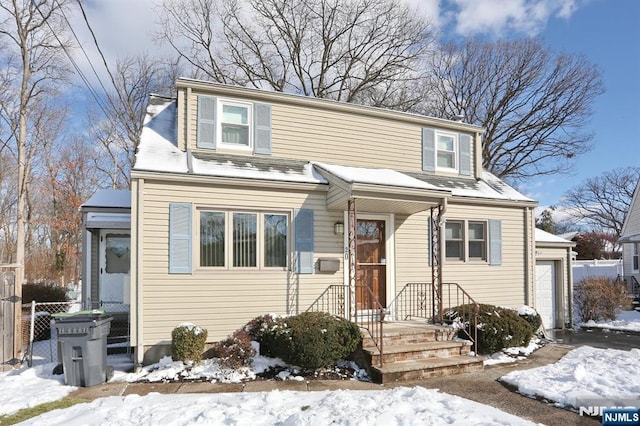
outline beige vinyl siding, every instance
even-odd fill
[[[482,261],[445,261],[443,268],[443,281],[459,283],[477,302],[516,307],[525,303],[525,292],[530,286],[531,275],[527,276],[524,259],[530,251],[525,250],[524,209],[516,207],[473,206],[450,203],[445,215],[448,220],[462,220],[485,221],[492,219],[502,220],[502,265],[491,265]],[[396,215],[396,292],[400,291],[408,282],[431,282],[431,269],[428,256],[428,211],[409,216]]]
[[[233,211],[286,212],[292,220],[294,208],[314,209],[314,255],[316,260],[320,257],[342,257],[342,237],[333,234],[333,223],[342,220],[342,212],[329,213],[325,211],[326,192],[307,193],[241,188],[224,188],[201,185],[158,183],[146,180],[144,185],[143,232],[142,241],[137,241],[143,251],[143,271],[144,279],[142,292],[144,325],[143,332],[144,345],[165,344],[170,342],[171,331],[181,322],[191,322],[206,328],[211,342],[220,340],[256,316],[267,313],[296,313],[306,310],[327,286],[342,283],[342,272],[298,275],[286,270],[209,270],[200,268],[196,247],[198,243],[198,225],[196,208],[200,207]],[[193,203],[193,274],[168,274],[168,234],[169,203]],[[291,219],[289,229],[289,244],[293,250],[293,226]]]
[[[530,286],[531,276],[527,277],[525,259],[532,250],[526,250],[526,244],[523,209],[516,207],[477,206],[450,203],[446,212],[446,219],[451,220],[462,220],[485,221],[492,219],[501,220],[502,230],[502,265],[491,265],[487,262],[481,261],[467,261],[445,260],[443,268],[443,281],[459,283],[477,302],[506,306],[516,307],[525,303],[527,290]]]
[[[289,105],[285,103],[272,103],[272,152],[271,157],[334,163],[359,167],[386,168],[408,172],[420,172],[422,168],[422,125],[405,122],[393,119],[373,117],[355,111],[350,114],[343,112],[298,105]],[[190,148],[196,151],[197,111],[197,93],[193,92],[190,98],[190,115],[186,121],[188,132]],[[475,161],[474,156],[475,150],[472,146],[470,155],[471,159],[471,175],[475,173],[474,169]],[[228,149],[219,152],[242,154]],[[476,140],[471,132],[472,142]]]

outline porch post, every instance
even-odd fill
[[[356,203],[354,198],[350,198],[348,201],[348,251],[349,273],[349,278],[348,301],[350,313],[350,317],[353,317],[357,323],[356,306],[356,285],[357,263],[356,253],[357,243],[357,226]]]
[[[431,254],[432,290],[432,319],[433,323],[439,322],[442,323],[443,319],[443,292],[442,269],[443,252],[441,238],[441,232],[443,216],[443,208],[440,204],[439,206],[430,208],[430,225],[431,235],[429,236],[431,243]]]

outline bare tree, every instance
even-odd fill
[[[494,42],[486,42],[475,39],[468,39],[462,43],[449,43],[430,58],[429,87],[434,91],[424,111],[434,116],[451,119],[460,115],[464,116],[466,121],[486,128],[483,145],[483,166],[498,176],[515,182],[531,176],[553,174],[570,170],[572,158],[591,149],[592,135],[584,133],[583,129],[590,117],[593,99],[603,91],[599,70],[580,55],[554,54],[537,39],[502,40]]]
[[[129,172],[134,163],[136,151],[143,125],[149,94],[156,93],[168,95],[172,94],[175,77],[175,64],[167,64],[144,55],[118,60],[113,76],[114,90],[106,94],[106,117],[101,120],[97,119],[95,124],[91,131],[91,136],[100,143],[99,155],[95,156],[95,165],[102,173],[107,185],[116,188],[125,188],[129,186]],[[94,111],[92,117],[99,117],[98,113]]]
[[[343,101],[406,110],[413,108],[422,98],[422,87],[419,83],[421,63],[432,44],[433,35],[429,21],[401,0],[251,0],[245,2],[225,0],[165,0],[163,7],[163,31],[160,37],[165,40],[196,70],[198,75],[223,83],[232,83]]]
[[[15,261],[20,265],[25,265],[25,238],[28,219],[26,215],[28,190],[32,162],[29,156],[29,146],[39,144],[33,133],[33,111],[43,111],[38,106],[48,97],[55,95],[56,88],[68,74],[67,62],[63,58],[66,41],[59,38],[65,33],[60,14],[66,4],[65,0],[52,1],[40,0],[7,0],[0,3],[0,44],[7,48],[1,52],[3,64],[11,69],[7,72],[7,88],[11,94],[3,98],[0,107],[0,118],[6,123],[9,134],[1,138],[5,144],[13,143],[15,147],[14,153],[17,165],[16,250]],[[16,272],[16,295],[21,297],[24,267],[19,267]],[[20,310],[16,308],[15,329],[16,335],[20,335]],[[20,339],[16,339],[14,356],[18,356]]]
[[[597,230],[607,231],[615,233],[616,239],[620,236],[625,216],[629,209],[636,186],[640,180],[640,167],[627,167],[612,170],[604,173],[599,176],[587,179],[579,185],[566,192],[564,204],[576,219],[585,221]]]

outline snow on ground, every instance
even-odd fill
[[[68,426],[94,424],[124,425],[137,424],[185,425],[190,424],[279,425],[359,425],[363,424],[380,425],[424,424],[439,425],[447,424],[462,425],[472,424],[495,425],[532,425],[533,423],[491,407],[458,397],[419,387],[376,391],[332,391],[312,392],[278,391],[254,393],[191,394],[164,395],[153,393],[146,396],[131,395],[124,397],[101,398],[89,403],[77,405],[64,410],[52,411],[26,421],[23,425],[63,425]]]
[[[605,320],[596,322],[592,320],[580,325],[593,328],[599,328],[611,330],[632,331],[640,332],[640,312],[633,310],[635,311],[623,311],[617,315],[616,320]]]
[[[640,393],[640,362],[640,349],[625,351],[610,349],[599,349],[587,346],[583,346],[571,351],[556,363],[527,370],[514,371],[500,378],[500,380],[516,387],[521,394],[544,398],[555,402],[560,406],[571,406],[577,409],[581,405],[580,401],[602,398],[633,399],[640,401],[638,397]]]
[[[511,363],[525,359],[535,351],[544,345],[543,341],[538,338],[532,338],[528,346],[524,347],[516,347],[506,348],[501,351],[495,353],[484,357],[484,365],[493,365],[507,363]]]
[[[51,373],[56,364],[51,363],[29,368],[25,364],[22,368],[0,374],[0,415],[9,414],[20,410],[60,399],[76,389],[75,387],[65,385],[63,375],[52,375]]]

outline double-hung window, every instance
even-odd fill
[[[445,254],[447,259],[467,261],[467,260],[478,260],[487,261],[487,247],[488,243],[487,234],[487,223],[482,221],[448,220],[445,225]]]
[[[464,233],[463,228],[464,222],[460,221],[447,221],[445,227],[445,253],[447,259],[453,259],[464,260]]]
[[[471,260],[487,260],[487,242],[486,223],[482,222],[468,221],[468,258]]]
[[[258,268],[286,268],[288,256],[288,229],[289,215],[280,213],[242,212],[201,210],[199,214],[200,224],[200,239],[199,243],[201,267],[215,267],[235,269]]]
[[[252,124],[252,104],[234,101],[220,100],[218,104],[219,130],[218,128],[220,145],[232,148],[248,149],[252,148],[252,134],[250,122]]]
[[[633,271],[636,272],[640,270],[639,258],[640,256],[640,243],[635,243],[633,244],[632,265]]]
[[[437,169],[457,171],[458,167],[457,161],[458,141],[457,135],[452,133],[445,133],[437,131],[436,134],[436,163]]]

